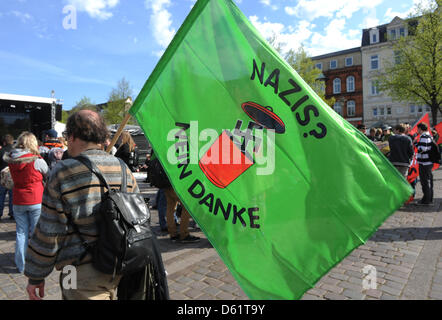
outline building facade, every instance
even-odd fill
[[[380,73],[385,72],[386,63],[397,63],[397,57],[393,49],[393,42],[400,37],[408,37],[409,23],[399,17],[395,17],[390,23],[363,30],[361,51],[362,53],[363,87],[364,122],[368,127],[373,126],[380,126],[380,124],[388,124],[393,126],[403,122],[415,123],[421,116],[430,111],[430,107],[412,102],[401,102],[395,101],[390,97],[389,93],[380,91],[377,78]]]
[[[312,57],[316,67],[322,70],[323,78],[325,82],[326,99],[334,97],[336,101],[333,109],[353,125],[362,123],[369,127],[380,127],[385,124],[393,126],[400,123],[406,122],[413,124],[422,117],[425,113],[429,112],[431,122],[431,110],[429,106],[412,102],[400,102],[393,100],[388,92],[382,92],[379,88],[378,77],[385,69],[387,63],[396,63],[399,59],[393,48],[394,41],[399,38],[408,36],[410,25],[417,21],[410,21],[395,17],[390,23],[367,29],[363,29],[361,47],[331,53]]]
[[[360,124],[364,121],[362,73],[362,64],[361,47],[345,50],[318,56],[312,58],[316,68],[322,70],[323,78],[325,82],[325,95],[326,99],[335,98],[335,103],[333,107],[334,111],[341,115],[345,119],[354,125]]]

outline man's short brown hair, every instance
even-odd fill
[[[66,126],[67,136],[73,136],[74,138],[78,138],[86,142],[91,142],[99,144],[103,144],[109,136],[109,132],[102,116],[95,112],[88,110],[82,110],[73,114],[68,118]]]
[[[405,124],[400,123],[402,124],[398,124],[395,126],[395,130],[399,132],[400,133],[404,133],[406,132],[406,128]]]

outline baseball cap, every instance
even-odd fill
[[[49,137],[53,138],[57,138],[58,136],[58,134],[56,130],[52,129],[48,130],[47,129],[46,133]]]

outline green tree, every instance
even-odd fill
[[[67,118],[74,113],[81,110],[86,109],[94,111],[98,111],[95,105],[95,103],[93,103],[89,97],[85,96],[83,96],[80,100],[76,102],[75,107],[74,107],[70,110],[62,110],[62,118],[61,122],[63,123],[67,123]]]
[[[409,37],[401,37],[396,40],[392,38],[394,55],[393,59],[384,61],[385,71],[378,75],[379,87],[381,90],[389,92],[393,99],[398,101],[422,103],[431,107],[433,126],[437,124],[437,120],[438,112],[442,112],[441,108],[442,100],[442,19],[441,11],[442,0],[432,0],[430,7],[424,7],[422,3],[416,5],[414,13],[407,19],[409,30]]]
[[[110,93],[107,105],[105,106],[103,115],[105,119],[108,124],[120,124],[128,112],[129,110],[128,106],[126,102],[129,98],[132,99],[133,94],[133,90],[129,82],[123,77],[122,79],[117,82],[117,87],[112,89]],[[131,119],[130,123],[135,123],[135,119]]]
[[[304,48],[302,44],[296,51],[292,49],[285,53],[283,51],[283,47],[281,43],[277,42],[277,38],[275,34],[273,36],[267,39],[267,40],[275,49],[286,61],[301,77],[318,95],[322,99],[329,105],[333,106],[335,102],[335,98],[325,99],[325,84],[320,78],[322,71],[316,68],[314,63]]]

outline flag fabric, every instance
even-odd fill
[[[205,234],[246,294],[252,299],[298,299],[334,266],[370,237],[383,222],[409,198],[413,189],[369,139],[327,106],[300,77],[262,37],[231,0],[198,0],[145,84],[130,111],[144,131],[181,201]]]
[[[439,134],[439,138],[437,142],[435,142],[439,145],[442,144],[442,122],[440,122],[434,127],[438,134]]]

